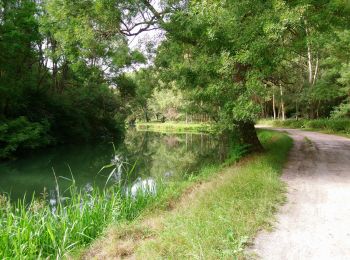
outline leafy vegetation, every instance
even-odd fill
[[[161,93],[160,97],[154,96],[159,103],[168,96],[157,88],[164,88],[168,91],[174,87],[184,96],[180,106],[169,105],[168,110],[175,106],[177,113],[194,116],[201,115],[200,120],[215,123],[225,130],[236,128],[241,134],[243,142],[250,144],[252,150],[261,150],[254,129],[254,123],[258,118],[271,117],[284,119],[288,117],[319,118],[332,116],[336,118],[348,116],[349,87],[348,72],[349,53],[346,48],[349,44],[349,21],[346,17],[350,14],[350,5],[345,1],[257,1],[245,0],[238,3],[230,1],[220,2],[191,1],[187,2],[175,1],[164,1],[162,11],[158,11],[146,4],[145,9],[153,14],[159,25],[165,32],[165,38],[157,49],[154,67],[150,68],[152,78],[156,80],[156,88],[148,88],[152,92]],[[149,107],[156,101],[149,97],[146,101]],[[178,120],[186,121],[183,116]]]
[[[185,131],[211,124],[218,130],[239,136],[244,151],[264,151],[254,126],[258,118],[302,118],[306,120],[288,121],[276,124],[349,133],[350,69],[350,3],[344,0],[267,0],[216,1],[150,0],[73,0],[0,0],[0,159],[11,158],[27,150],[63,143],[88,141],[99,138],[122,137],[125,123],[147,122],[142,126],[168,130],[172,123],[160,125],[146,124],[152,121],[163,122],[168,121],[187,122],[176,126]],[[187,220],[181,224],[181,213],[168,224],[169,231],[161,235],[159,245],[150,246],[162,254],[171,254],[178,257],[189,257],[191,252],[200,258],[202,253],[209,257],[224,257],[228,254],[239,254],[247,236],[251,236],[268,218],[281,193],[281,183],[277,180],[279,169],[290,141],[282,137],[278,143],[282,152],[267,141],[268,154],[257,157],[250,167],[244,168],[229,182],[211,194],[206,201],[200,201]],[[107,223],[134,218],[148,203],[148,199],[127,200],[119,188],[85,194],[72,186],[70,198],[60,202],[53,213],[44,201],[33,201],[28,207],[24,202],[10,203],[7,198],[1,197],[0,228],[7,231],[0,233],[0,257],[11,258],[30,256],[63,256],[65,252],[89,242],[100,233]],[[129,45],[137,35],[152,30],[161,30],[163,36],[144,53]],[[213,245],[217,251],[196,251],[190,234],[176,235],[177,227],[173,222],[199,236],[199,245]],[[232,230],[217,228],[220,220],[210,212],[217,212],[236,225]],[[201,226],[198,220],[212,220],[205,237],[200,237]],[[167,241],[181,240],[178,247],[171,251]],[[230,205],[231,200],[220,200],[221,196],[234,198],[238,205]],[[231,153],[241,155],[242,149]],[[253,223],[249,226],[241,223],[249,221]],[[321,119],[312,122],[305,119]],[[232,214],[238,211],[240,218]]]
[[[315,130],[324,131],[330,133],[334,133],[350,135],[350,119],[329,119],[307,120],[301,120],[303,119],[295,120],[290,119],[285,121],[277,120],[263,120],[259,122],[264,125],[269,125],[277,127],[283,127],[298,128],[311,130]]]
[[[84,141],[112,135],[121,137],[126,111],[122,96],[128,91],[125,87],[113,88],[116,84],[121,70],[135,63],[143,61],[143,57],[139,52],[129,50],[124,34],[108,34],[111,24],[118,24],[121,11],[103,1],[74,2],[62,0],[47,1],[19,0],[0,1],[0,118],[1,128],[0,137],[1,143],[0,158],[6,158],[16,152],[57,143]]]
[[[0,127],[0,143],[4,147],[0,151],[0,158],[4,158],[9,156],[18,149],[31,149],[49,144],[51,140],[49,139],[47,134],[48,128],[48,122],[36,123],[32,123],[28,121],[26,117],[20,117],[16,119],[3,124]]]
[[[30,146],[14,145],[1,151],[1,157],[8,157],[14,152],[57,143],[89,140],[110,135],[121,136],[125,119],[131,123],[138,121],[165,121],[208,122],[218,124],[224,131],[237,128],[243,142],[251,145],[251,150],[262,150],[254,129],[254,122],[261,117],[285,118],[290,117],[318,118],[332,116],[336,118],[348,117],[349,91],[349,21],[350,7],[347,1],[314,1],[310,0],[294,1],[258,1],[246,0],[237,2],[174,1],[162,0],[158,5],[153,1],[140,1],[124,0],[117,3],[103,0],[91,0],[83,2],[74,2],[66,0],[25,1],[8,0],[0,2],[0,122],[7,125],[23,116],[30,123],[43,125],[44,142],[39,141]],[[129,47],[128,38],[157,28],[164,32],[163,40],[147,47],[146,55]],[[25,125],[21,131],[7,131],[5,138],[17,139],[18,132],[26,131]],[[148,62],[148,67],[134,70],[133,65]]]

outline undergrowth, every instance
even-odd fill
[[[332,133],[350,135],[350,119],[321,119],[313,120],[301,119],[297,120],[293,119],[289,119],[284,121],[280,120],[262,120],[258,123],[262,124],[277,127],[297,128],[311,130],[323,131],[328,133]]]

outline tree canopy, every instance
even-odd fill
[[[84,1],[52,0],[0,0],[0,142],[2,147],[0,157],[7,157],[17,150],[38,147],[56,143],[87,140],[116,134],[121,137],[125,120],[187,120],[187,116],[213,121],[224,130],[238,129],[243,142],[251,145],[252,150],[261,150],[254,128],[255,121],[260,117],[288,118],[348,117],[350,112],[349,99],[350,79],[349,22],[350,6],[347,0],[297,0],[241,1],[163,0],[159,1],[141,0],[88,0]],[[145,32],[160,29],[164,31],[164,39],[156,47],[154,61],[147,61],[145,56],[135,48],[130,48],[128,38]],[[134,64],[147,63],[143,68],[135,69]]]

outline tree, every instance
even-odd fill
[[[186,108],[187,103],[184,98],[181,91],[172,86],[167,88],[158,88],[154,90],[150,99],[149,100],[149,106],[154,112],[158,120],[162,120],[162,118],[174,121],[178,120],[181,115],[181,110]]]
[[[268,34],[264,33],[264,26],[275,18],[272,3],[264,1],[241,1],[237,3],[226,2],[222,3],[195,1],[188,4],[185,8],[174,13],[171,17],[169,22],[163,25],[167,32],[167,39],[159,49],[157,64],[162,70],[164,75],[170,76],[172,80],[176,80],[177,84],[184,88],[191,88],[195,93],[196,100],[216,109],[221,125],[231,129],[236,126],[239,130],[245,143],[250,144],[252,150],[261,150],[261,146],[257,138],[254,126],[254,122],[261,111],[256,101],[258,97],[264,95],[264,89],[263,80],[269,76],[275,65],[273,58],[276,54],[276,41],[272,41],[268,38]]]
[[[345,1],[306,1],[275,1],[274,7],[275,11],[278,15],[265,29],[269,32],[271,39],[279,39],[279,64],[270,77],[267,82],[268,86],[275,89],[282,86],[284,93],[286,114],[292,115],[298,117],[299,115],[310,118],[317,118],[321,116],[329,116],[332,107],[340,101],[342,95],[339,85],[336,80],[341,62],[337,61],[335,63],[330,53],[334,52],[334,44],[339,42],[339,38],[338,33],[349,27],[349,22],[346,18],[349,14],[349,7]],[[337,52],[344,55],[346,51]]]
[[[116,5],[114,1],[104,0],[77,1],[55,0],[50,1],[22,0],[8,0],[0,2],[0,121],[5,126],[0,133],[1,147],[17,147],[12,152],[51,144],[84,141],[107,136],[122,136],[127,109],[123,100],[124,91],[128,91],[126,87],[116,83],[123,72],[135,63],[144,62],[142,53],[130,49],[125,35],[121,28],[124,8],[131,1],[122,1]],[[36,129],[38,133],[34,135],[26,133],[32,129]],[[26,136],[28,140],[22,140],[19,135]],[[11,140],[20,140],[13,146]],[[15,129],[14,125],[21,129]]]
[[[141,113],[145,121],[148,122],[151,120],[150,101],[149,101],[152,95],[154,88],[159,84],[159,80],[154,69],[150,67],[146,69],[141,69],[132,75],[136,85],[135,97],[133,101],[133,106],[136,107],[142,111]],[[133,114],[137,113],[134,108]]]

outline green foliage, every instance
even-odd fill
[[[278,69],[279,63],[283,60],[281,39],[288,24],[281,28],[277,27],[281,13],[275,5],[275,1],[254,1],[246,0],[238,3],[230,1],[220,2],[192,1],[172,13],[169,20],[162,25],[167,32],[166,39],[158,49],[156,63],[161,73],[162,80],[169,82],[174,82],[177,87],[187,90],[190,99],[224,129],[238,128],[245,142],[251,144],[253,149],[259,149],[260,146],[253,127],[253,123],[261,114],[260,100],[266,98],[266,84],[272,73]],[[291,22],[296,21],[297,17],[290,17]]]
[[[10,0],[1,2],[0,18],[0,120],[4,122],[20,122],[17,128],[2,126],[2,138],[9,139],[4,141],[6,146],[0,157],[5,158],[25,149],[32,149],[50,144],[84,141],[110,136],[122,136],[127,110],[123,99],[131,89],[119,79],[122,71],[135,63],[144,62],[144,58],[141,53],[129,49],[126,38],[119,30],[122,13],[122,6],[116,5],[109,1],[76,1],[56,0],[52,1]],[[28,119],[28,125],[23,121],[22,117]],[[32,134],[26,132],[35,129]],[[27,133],[24,138],[23,133]]]
[[[159,89],[155,89],[152,94],[149,100],[149,106],[158,119],[163,116],[170,121],[177,121],[182,116],[182,112],[186,107],[186,102],[181,91],[176,89],[174,88]]]
[[[0,153],[0,159],[5,158],[11,155],[14,151],[18,150],[25,150],[32,149],[45,146],[51,142],[50,138],[48,134],[49,126],[48,122],[46,121],[39,123],[35,123],[29,122],[27,118],[23,117],[18,118],[10,121],[4,122],[0,125],[0,142],[1,146]]]
[[[350,104],[348,103],[343,103],[341,104],[333,110],[331,114],[331,118],[335,119],[344,118],[350,118]]]
[[[150,102],[149,101],[154,89],[159,85],[159,82],[155,71],[152,67],[147,69],[142,69],[130,75],[129,78],[133,85],[134,96],[130,103],[130,121],[136,121],[136,119],[142,119],[147,122],[150,121],[152,114],[153,114],[149,106]]]
[[[289,116],[301,117],[313,119],[330,116],[333,109],[348,99],[346,68],[349,60],[348,50],[349,42],[349,35],[348,30],[350,25],[348,18],[350,10],[347,1],[275,1],[275,10],[279,12],[275,24],[283,30],[278,41],[279,51],[279,62],[268,81],[266,87],[270,89],[270,98],[262,102],[264,111],[261,116],[265,117],[273,114],[272,93],[275,98],[275,109],[279,115],[283,113]],[[283,95],[277,90],[281,87]]]
[[[299,119],[301,120],[294,120],[290,119],[283,121],[279,120],[273,121],[260,121],[264,124],[267,124],[278,127],[302,128],[304,129],[319,130],[329,132],[331,133],[350,134],[350,120],[348,119],[329,119],[307,120]]]

